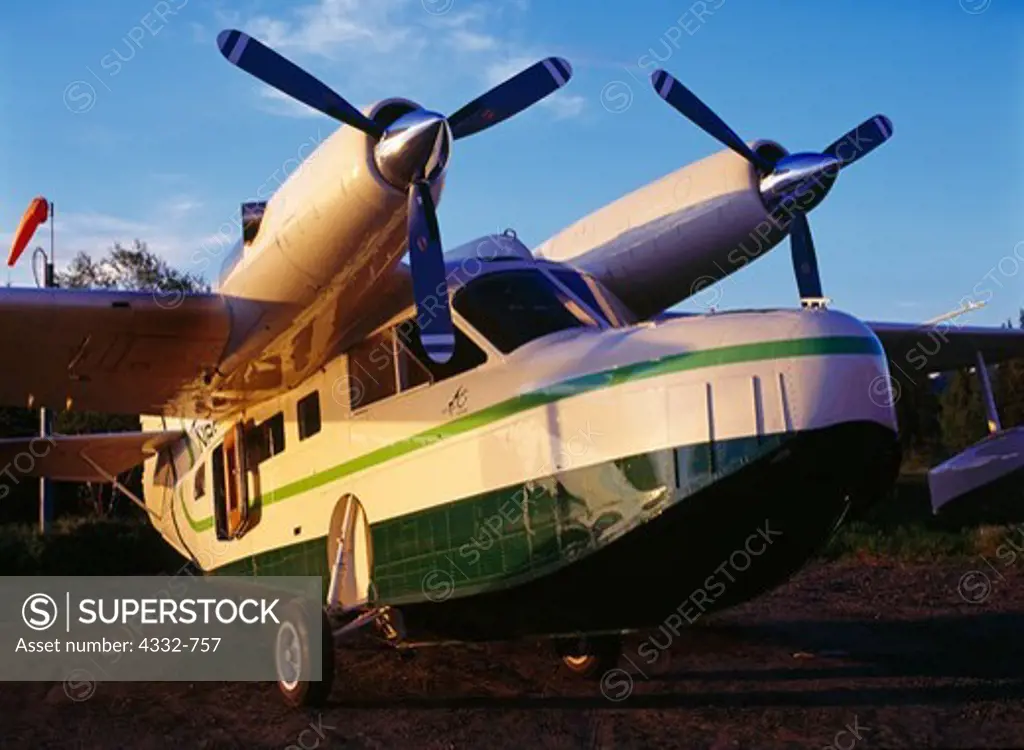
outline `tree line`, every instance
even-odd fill
[[[904,470],[919,470],[933,466],[961,451],[987,434],[987,420],[979,378],[972,368],[942,373],[937,376],[925,376],[909,381],[901,377],[896,408],[904,457]],[[1013,360],[1000,364],[987,366],[1001,423],[1003,429],[1024,424],[1024,360]],[[1020,309],[1017,327],[1024,329],[1024,309]],[[1013,321],[1007,320],[1003,327],[1014,328]]]

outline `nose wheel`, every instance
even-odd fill
[[[286,609],[279,626],[274,649],[274,658],[278,687],[287,704],[296,707],[322,706],[330,694],[334,678],[334,651],[329,621],[325,611],[311,611],[300,602],[291,602]],[[313,680],[313,661],[318,651],[321,669],[319,680]],[[313,648],[312,643],[316,635],[315,618],[320,618],[320,649]]]

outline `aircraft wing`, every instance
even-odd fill
[[[54,435],[50,437],[12,438],[0,440],[0,465],[7,467],[0,475],[0,498],[7,494],[4,490],[10,480],[2,475],[8,472],[15,477],[45,477],[62,481],[91,482],[108,482],[110,476],[115,476],[140,464],[163,447],[182,437],[184,432],[177,431],[134,432],[76,435]]]
[[[197,405],[192,392],[199,392],[203,372],[217,365],[228,342],[231,325],[231,313],[225,299],[216,294],[166,295],[144,292],[18,288],[0,289],[0,349],[3,364],[0,374],[0,405],[36,408],[91,410],[115,413],[196,416]]]
[[[961,326],[951,322],[936,324],[918,324],[870,322],[866,323],[879,338],[890,360],[890,368],[895,376],[900,371],[909,376],[975,366],[977,353],[981,353],[987,365],[1015,358],[1024,358],[1024,330],[1006,328]]]

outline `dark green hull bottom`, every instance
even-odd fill
[[[670,617],[685,622],[747,600],[782,583],[805,563],[828,539],[845,512],[850,498],[860,501],[880,496],[895,479],[900,458],[895,433],[875,423],[851,423],[816,431],[736,440],[640,455],[473,497],[372,526],[374,588],[377,601],[399,607],[410,639],[484,640],[525,635],[624,630],[658,625]],[[325,538],[269,552],[216,570],[217,574],[318,575],[328,576]]]

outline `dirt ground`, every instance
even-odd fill
[[[272,684],[106,683],[71,687],[50,683],[0,683],[0,745],[6,747],[131,748],[451,748],[773,747],[849,748],[1024,746],[1024,566],[981,560],[925,566],[862,561],[814,565],[772,594],[675,634],[669,629],[634,636],[627,643],[621,671],[591,683],[567,673],[551,656],[548,645],[542,642],[424,649],[411,659],[367,647],[341,650],[336,661],[339,674],[329,705],[323,711],[297,712],[285,708]]]

